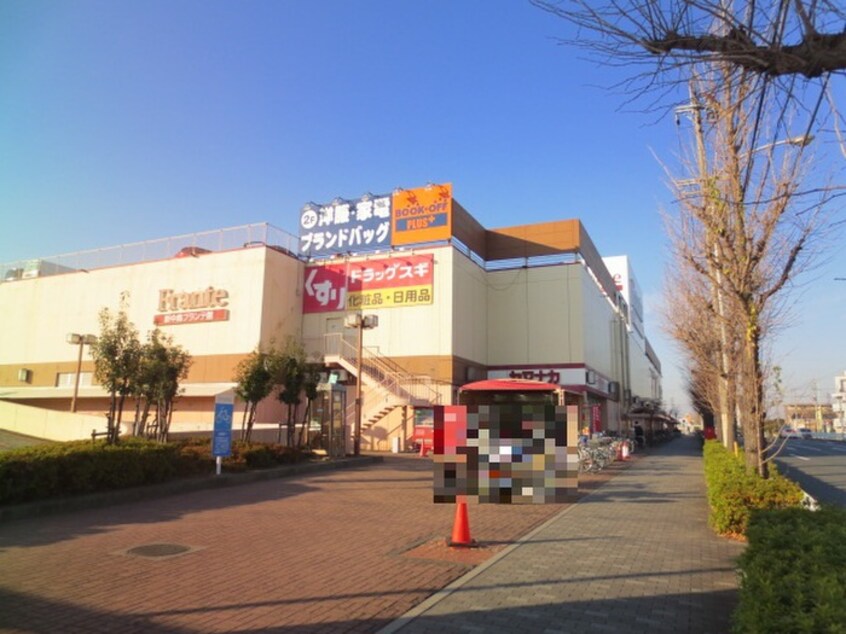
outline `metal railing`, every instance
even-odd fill
[[[0,264],[0,282],[66,273],[167,259],[181,255],[199,255],[207,252],[222,251],[255,246],[267,246],[296,257],[299,244],[296,236],[267,223],[259,223],[181,235],[65,254],[21,260]]]
[[[428,376],[411,374],[393,361],[379,354],[372,348],[366,347],[362,349],[361,372],[378,385],[397,400],[394,404],[404,404],[429,405],[440,404],[443,400],[442,383]],[[343,360],[355,368],[359,368],[357,346],[345,338],[342,333],[329,333],[324,336],[323,356],[327,358],[335,357]],[[391,404],[391,399],[387,394],[383,400],[383,405]],[[370,403],[375,405],[371,397]]]

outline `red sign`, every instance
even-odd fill
[[[227,321],[229,318],[229,309],[215,309],[209,310],[175,313],[159,314],[154,316],[154,325],[159,326],[175,325],[221,321]]]
[[[434,257],[430,254],[384,258],[308,267],[305,272],[303,313],[311,313],[351,310],[361,308],[387,308],[432,303]]]
[[[591,405],[592,414],[592,418],[593,432],[596,433],[602,431],[601,426],[601,405]]]

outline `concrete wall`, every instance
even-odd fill
[[[160,292],[169,289],[176,293],[201,291],[210,287],[227,291],[228,321],[166,325],[159,327],[196,358],[246,354],[260,341],[263,327],[268,336],[299,335],[299,319],[294,317],[298,306],[295,300],[297,284],[302,284],[297,261],[264,248],[252,248],[180,258],[16,281],[0,284],[0,306],[4,306],[3,327],[0,331],[0,385],[18,385],[17,370],[24,366],[33,369],[32,385],[54,386],[56,371],[75,372],[78,347],[65,342],[66,333],[99,334],[98,315],[102,308],[118,311],[123,299],[128,317],[138,329],[142,339],[154,328],[153,317],[159,313]],[[268,291],[270,299],[290,303],[289,307],[274,318],[262,302]],[[203,376],[204,380],[228,380],[232,377]],[[265,284],[266,258],[273,261]],[[84,356],[87,370],[92,369],[87,349]],[[237,361],[237,357],[226,364],[227,369]]]
[[[584,349],[584,362],[593,369],[609,377],[613,377],[618,364],[615,361],[614,356],[616,352],[614,345],[616,321],[615,312],[608,300],[588,275],[584,275],[581,279],[582,287],[581,291],[583,311],[583,324],[582,333]]]
[[[647,356],[640,337],[631,333],[629,338],[630,346],[631,388],[632,395],[644,398],[658,398],[660,395],[654,384],[653,377],[657,373]]]
[[[0,428],[13,432],[38,438],[59,441],[81,440],[91,437],[92,428],[102,433],[106,427],[104,417],[82,414],[74,414],[67,412],[28,406],[6,401],[0,399]]]
[[[302,332],[303,272],[303,263],[289,256],[272,249],[261,249],[266,255],[262,297],[260,335],[262,343],[267,344],[272,340],[282,343],[289,335],[300,339]]]
[[[583,279],[587,274],[581,265],[569,264],[549,267],[513,269],[488,273],[488,364],[493,365],[580,363],[585,361],[582,333],[585,320],[583,300]]]
[[[484,365],[488,365],[488,321],[490,313],[487,309],[488,282],[487,273],[480,267],[458,251],[450,250],[453,269],[453,309],[456,317],[453,321],[452,343],[451,347],[453,354],[467,360]]]

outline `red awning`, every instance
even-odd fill
[[[559,391],[562,389],[559,385],[537,381],[521,379],[490,379],[466,384],[460,388],[460,391],[555,391]]]

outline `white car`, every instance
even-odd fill
[[[812,439],[812,433],[810,429],[806,428],[801,428],[797,429],[789,426],[781,429],[779,433],[779,438],[792,439],[794,438],[799,439]]]

